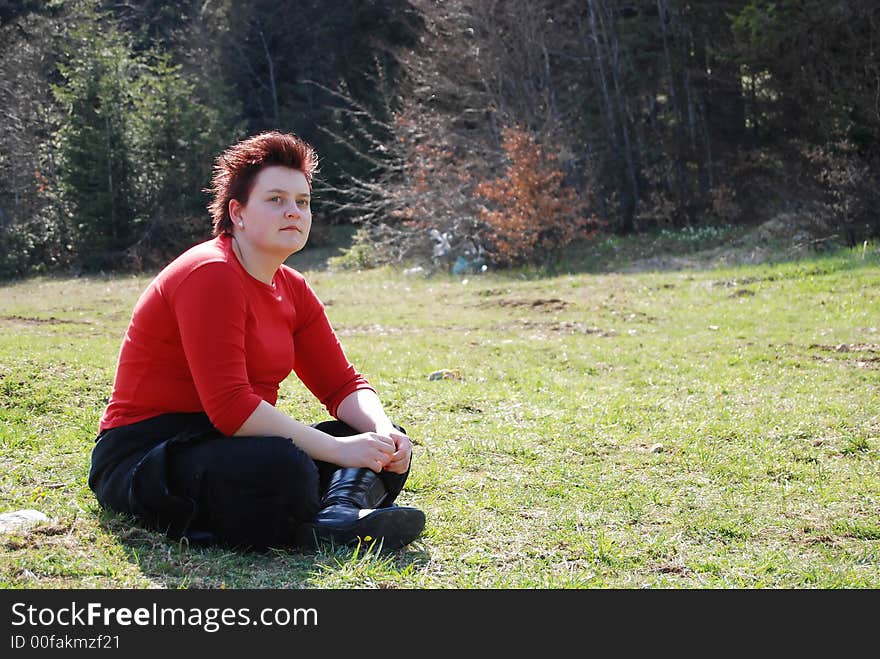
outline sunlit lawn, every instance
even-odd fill
[[[29,531],[0,537],[0,587],[463,588],[742,588],[874,588],[880,585],[880,273],[876,251],[846,250],[799,261],[711,270],[530,276],[520,273],[422,277],[385,268],[360,272],[307,271],[352,361],[376,386],[392,415],[416,441],[414,468],[400,502],[424,508],[429,522],[421,540],[393,554],[339,548],[304,554],[283,548],[263,554],[188,548],[100,510],[85,482],[97,422],[110,390],[118,347],[133,304],[150,277],[38,278],[0,286],[0,512],[35,507],[53,520]],[[294,378],[283,384],[279,407],[308,423],[324,419],[324,410]],[[448,368],[454,377],[432,381],[430,373]]]

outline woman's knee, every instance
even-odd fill
[[[231,480],[246,481],[251,488],[261,488],[296,497],[313,497],[317,495],[318,487],[318,471],[314,461],[301,449],[288,439],[280,437],[259,437],[247,438],[239,437],[232,441],[241,442],[240,452],[228,466],[236,473]]]
[[[203,457],[197,495],[199,513],[195,523],[228,544],[262,546],[283,544],[299,524],[314,518],[319,508],[318,471],[314,461],[288,439],[276,437],[239,437],[229,439],[234,445],[214,446],[217,450],[212,461],[209,456]]]
[[[359,434],[357,430],[345,423],[334,419],[312,424],[312,427],[322,431],[330,435],[338,437]],[[406,430],[397,424],[393,424],[396,429],[406,435]]]

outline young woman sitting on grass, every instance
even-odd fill
[[[289,546],[316,547],[322,540],[340,544],[376,542],[388,550],[411,543],[422,532],[426,519],[419,509],[393,505],[410,471],[412,444],[405,431],[388,418],[374,388],[348,361],[317,296],[301,274],[283,262],[306,245],[312,221],[309,194],[318,159],[312,147],[294,135],[269,132],[236,143],[216,159],[209,208],[213,216],[214,238],[190,248],[165,267],[139,297],[121,346],[111,397],[102,417],[92,455],[89,484],[102,507],[136,516],[143,524],[191,542],[258,549]],[[308,426],[275,408],[279,385],[293,371],[335,419]]]

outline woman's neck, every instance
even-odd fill
[[[253,250],[249,250],[246,244],[238,240],[234,233],[232,235],[232,247],[233,251],[243,268],[254,278],[268,285],[273,286],[273,277],[281,263],[269,262],[265,259],[258,258],[258,254]]]

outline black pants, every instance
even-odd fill
[[[338,466],[312,459],[288,438],[270,436],[228,437],[217,430],[204,413],[175,413],[104,431],[98,436],[93,450],[88,482],[102,507],[134,515],[147,527],[163,531],[175,539],[186,538],[194,542],[258,549],[291,545],[298,524],[313,520],[319,509],[321,497],[331,476]],[[388,492],[382,506],[390,505],[400,492],[408,475],[382,471],[380,476]],[[355,430],[340,421],[326,421],[312,426],[334,436],[358,434]]]

